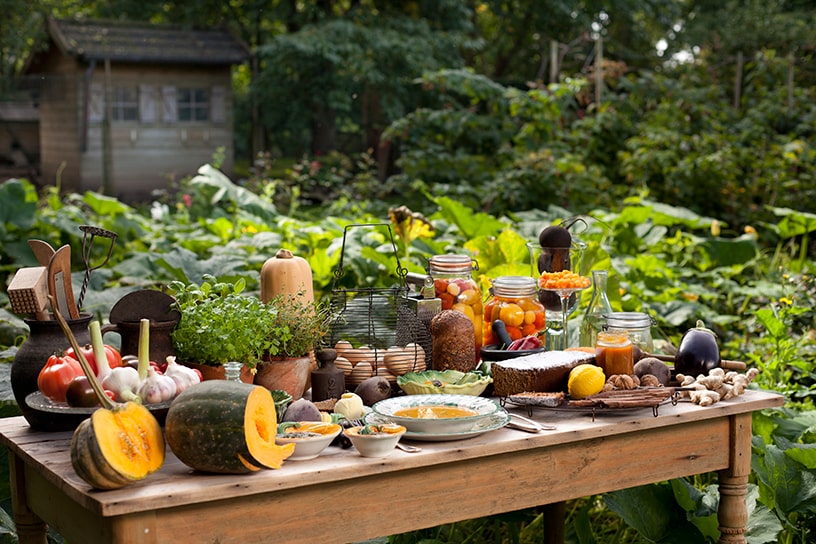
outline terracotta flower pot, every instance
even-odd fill
[[[292,396],[292,400],[300,399],[305,391],[311,371],[311,360],[309,356],[297,358],[271,358],[258,365],[254,383],[270,390],[284,390]]]
[[[223,380],[225,379],[225,369],[223,365],[214,366],[188,362],[182,362],[183,365],[197,370],[201,372],[203,380],[214,380],[218,379]],[[254,377],[250,368],[244,365],[241,370],[241,382],[252,384]]]

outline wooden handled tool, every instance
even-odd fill
[[[20,268],[15,274],[10,283],[7,291],[13,312],[20,314],[29,314],[38,320],[48,320],[47,303],[47,268],[42,266]]]
[[[726,370],[745,371],[747,367],[747,363],[740,361],[722,359],[720,362],[720,367]],[[675,360],[674,355],[667,355],[646,353],[644,352],[642,357],[653,357],[665,362],[674,362]]]
[[[28,243],[39,264],[44,267],[48,267],[50,261],[56,250],[47,242],[37,239],[29,239]]]
[[[51,258],[49,262],[47,278],[49,294],[53,297],[57,304],[57,308],[63,316],[67,316],[72,319],[79,319],[79,313],[74,298],[71,277],[71,246],[66,244],[58,249]]]

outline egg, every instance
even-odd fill
[[[364,380],[373,376],[374,372],[373,368],[370,362],[366,361],[359,361],[354,367],[349,376],[349,382],[351,383],[358,384]]]
[[[346,350],[344,356],[350,361],[353,366],[355,366],[362,361],[371,361],[376,357],[376,353],[368,346],[362,346],[355,349],[354,348]]]
[[[413,354],[416,366],[422,365],[424,368],[426,359],[426,353],[424,349],[420,344],[414,343],[410,343],[405,346],[405,351]]]
[[[351,343],[345,340],[340,340],[335,344],[334,349],[336,350],[338,357],[346,357],[346,352],[354,348]]]
[[[349,360],[344,357],[338,356],[335,360],[335,367],[343,371],[346,376],[350,375],[353,369],[353,366]]]
[[[412,370],[414,359],[414,353],[410,352],[399,346],[389,347],[384,356],[384,361],[385,367],[389,373],[396,376],[404,374]]]

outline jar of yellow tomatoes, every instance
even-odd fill
[[[538,299],[536,279],[525,276],[501,276],[492,281],[491,295],[486,302],[484,310],[484,345],[499,345],[504,344],[493,331],[493,323],[497,320],[502,321],[511,341],[528,336],[534,336],[539,337],[543,344],[546,325],[545,316],[545,307]]]
[[[483,295],[477,283],[472,277],[473,270],[479,268],[468,255],[445,254],[433,256],[429,262],[429,274],[434,279],[435,297],[440,299],[442,310],[452,309],[463,313],[470,319],[474,326],[474,340],[476,356],[478,360],[482,344],[483,332],[482,328],[483,318]]]

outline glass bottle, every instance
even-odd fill
[[[608,270],[592,270],[592,282],[593,288],[591,298],[584,316],[580,331],[579,345],[591,347],[594,346],[598,335],[604,328],[606,317],[612,313],[612,309],[606,292],[608,276]]]
[[[241,382],[241,375],[242,363],[234,361],[224,363],[225,375],[225,380],[230,381]]]
[[[538,298],[536,279],[525,276],[501,276],[492,281],[491,295],[485,305],[484,314],[484,345],[501,345],[506,344],[493,329],[493,323],[498,320],[502,321],[511,341],[528,336],[537,336],[543,345],[546,326],[545,308]]]
[[[433,279],[435,297],[441,299],[441,310],[456,310],[466,315],[473,324],[475,351],[477,362],[480,357],[483,335],[483,294],[477,283],[472,277],[474,262],[470,256],[453,254],[435,255],[429,261],[429,274]]]

